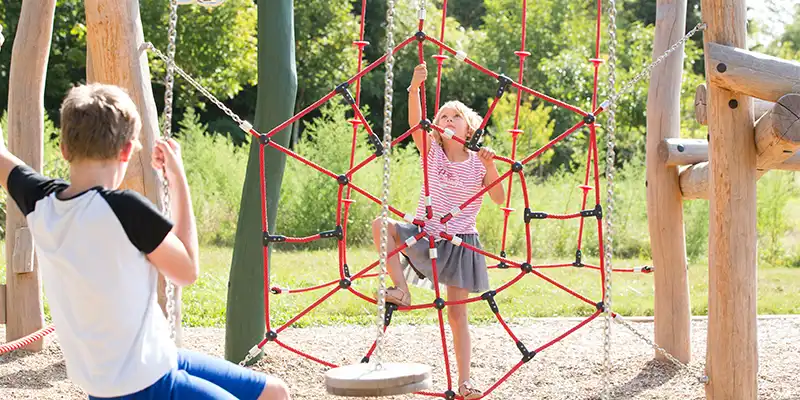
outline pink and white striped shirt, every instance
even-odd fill
[[[467,160],[459,162],[453,162],[448,159],[443,149],[436,140],[431,140],[431,145],[427,155],[428,161],[428,173],[430,194],[434,217],[431,221],[426,219],[424,184],[421,188],[416,214],[416,218],[426,222],[424,230],[428,233],[438,238],[441,231],[450,234],[477,234],[476,219],[482,204],[483,196],[478,197],[445,224],[441,224],[441,218],[445,215],[452,212],[480,191],[483,187],[483,181],[487,170],[475,152],[468,151],[469,155]],[[419,163],[422,167],[422,157]]]

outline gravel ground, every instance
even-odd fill
[[[560,342],[537,355],[533,360],[523,366],[486,398],[498,399],[600,399],[603,358],[603,320],[597,319]],[[615,324],[612,343],[614,399],[704,399],[703,387],[693,378],[668,364],[654,361],[651,348],[623,327]],[[34,354],[16,352],[0,357],[0,399],[86,399],[85,394],[67,380],[62,355],[55,339],[44,351]],[[800,316],[759,318],[759,399],[800,399],[800,389],[795,384],[800,372]],[[282,342],[328,361],[339,364],[357,362],[373,337],[373,330],[355,325],[287,330],[280,335]],[[437,326],[393,326],[387,339],[384,360],[428,363],[434,368],[434,390],[443,391],[447,387]],[[498,325],[473,327],[473,379],[478,387],[486,389],[520,361],[520,354],[506,332]],[[278,376],[288,382],[295,399],[315,399],[336,398],[325,393],[323,382],[324,367],[299,357],[273,344],[267,344],[267,355],[255,368]],[[578,320],[562,319],[538,319],[527,321],[511,321],[511,329],[531,349],[549,341],[576,324]],[[224,333],[222,329],[190,328],[185,330],[186,347],[216,355],[223,355]],[[692,322],[692,346],[695,359],[690,365],[701,368],[705,353],[706,321],[698,318]],[[652,322],[640,322],[632,324],[647,337],[652,337]],[[420,396],[393,396],[393,400],[424,398]],[[5,334],[0,326],[0,337]]]

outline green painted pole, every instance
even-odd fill
[[[259,140],[252,140],[243,190],[228,288],[226,322],[225,359],[238,363],[243,360],[250,348],[264,338],[265,330],[262,227],[259,160]],[[291,117],[294,109],[297,87],[295,60],[294,21],[293,0],[258,0],[258,82],[256,112],[254,128],[263,134]],[[285,155],[267,146],[265,150],[265,175],[267,183],[267,205],[268,227],[271,232],[275,232],[275,219],[285,164]],[[282,145],[288,147],[292,127],[290,125],[271,139]]]

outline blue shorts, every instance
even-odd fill
[[[264,390],[267,383],[267,375],[250,370],[222,359],[182,349],[178,349],[178,367],[168,372],[152,385],[138,392],[123,396],[111,398],[115,400],[158,400],[163,399],[178,400],[231,399],[256,400]],[[108,400],[109,398],[101,398],[89,396],[89,400]]]

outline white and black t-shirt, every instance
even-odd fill
[[[65,360],[68,377],[94,397],[114,397],[134,393],[151,385],[177,364],[177,351],[170,337],[168,324],[157,302],[157,270],[146,260],[146,255],[156,249],[172,228],[172,223],[161,215],[149,200],[133,191],[95,188],[67,199],[60,199],[56,196],[68,186],[67,182],[46,178],[27,166],[18,166],[12,170],[8,179],[8,192],[25,216],[33,237],[39,266],[42,274],[45,293]]]

